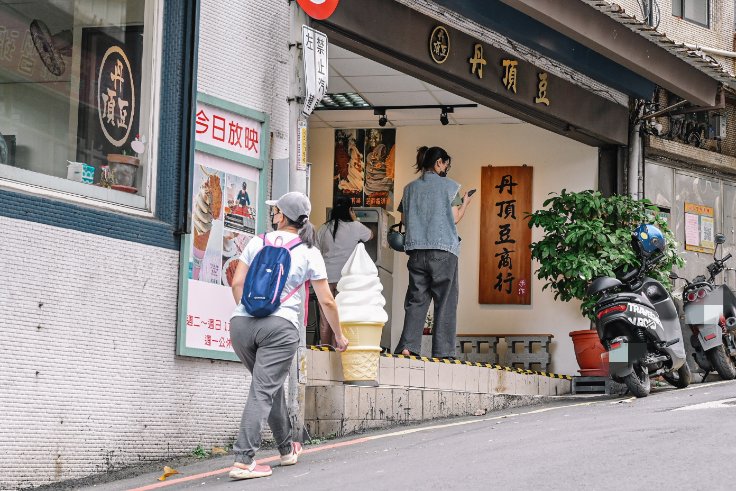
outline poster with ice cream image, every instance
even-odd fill
[[[335,131],[334,179],[333,200],[343,196],[351,199],[353,206],[381,207],[393,211],[393,202],[396,129],[339,129]]]
[[[255,219],[259,200],[258,170],[253,167],[199,152],[195,152],[192,192],[192,226],[189,271],[186,292],[186,319],[185,344],[187,348],[201,349],[213,351],[232,352],[229,334],[229,321],[235,305],[230,286],[240,255],[255,232],[255,222],[249,227],[244,227],[242,222],[230,222],[227,217],[242,212],[242,208],[247,207]],[[248,194],[240,193],[245,188]]]
[[[195,165],[192,204],[192,231],[193,241],[190,262],[190,279],[212,283],[220,283],[221,273],[222,240],[223,232],[223,196],[224,172],[200,165]]]

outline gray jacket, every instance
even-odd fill
[[[431,172],[425,172],[422,176],[408,184],[404,189],[399,211],[403,212],[406,229],[405,244],[405,250],[430,249],[443,250],[459,256],[459,240],[452,210],[452,203],[460,188],[458,183],[448,178],[439,176]]]

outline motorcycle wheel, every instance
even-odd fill
[[[631,393],[638,398],[646,397],[650,393],[651,385],[649,374],[647,370],[637,365],[634,365],[634,371],[630,374],[623,378],[623,381]]]
[[[727,354],[723,345],[721,345],[716,348],[710,350],[706,352],[707,358],[721,378],[725,380],[733,380],[736,376],[736,367],[733,360]]]
[[[691,381],[691,371],[686,361],[680,368],[676,371],[669,372],[662,375],[665,380],[670,384],[679,389],[687,387]]]

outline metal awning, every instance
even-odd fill
[[[696,105],[712,106],[718,103],[718,89],[722,83],[733,87],[735,80],[719,64],[709,57],[705,58],[676,43],[646,24],[624,13],[618,5],[600,0],[499,0],[505,4],[552,28],[570,38]]]

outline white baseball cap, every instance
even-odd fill
[[[289,192],[280,197],[278,200],[268,200],[264,203],[269,206],[276,206],[288,218],[296,222],[301,222],[303,217],[308,218],[311,212],[311,204],[307,196],[300,192]]]

